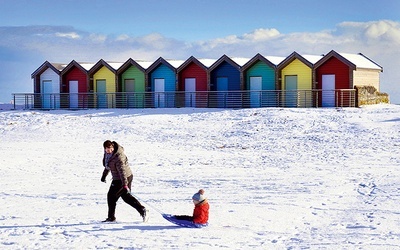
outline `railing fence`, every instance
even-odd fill
[[[115,108],[176,108],[183,107],[206,108],[252,108],[271,107],[294,108],[329,107],[358,107],[356,99],[356,90],[352,89],[340,89],[338,90],[274,90],[252,91],[206,91],[186,92],[182,91],[178,92],[127,92],[105,93],[80,93],[76,94],[62,93],[47,94],[33,93],[21,93],[13,94],[14,109],[41,109],[45,110],[60,109],[92,109]]]

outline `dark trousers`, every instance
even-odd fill
[[[182,220],[193,221],[193,216],[183,215],[174,215],[175,218],[179,220]]]
[[[120,180],[113,180],[110,187],[107,195],[108,209],[108,218],[115,218],[116,203],[121,196],[124,201],[124,202],[130,205],[136,209],[139,213],[141,215],[143,215],[144,210],[144,206],[141,205],[139,201],[123,188],[122,181]],[[134,176],[130,176],[129,178],[128,176],[128,185],[127,185],[131,190],[131,185],[133,177]]]

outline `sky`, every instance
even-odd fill
[[[400,105],[386,104],[371,105],[358,108],[328,109],[268,108],[225,110],[221,109],[181,108],[157,109],[110,109],[33,111],[29,110],[9,110],[11,104],[0,104],[0,130],[2,146],[0,153],[1,174],[0,179],[0,249],[125,249],[186,249],[190,250],[239,249],[363,249],[374,250],[399,249],[400,156]],[[120,199],[116,205],[116,223],[101,223],[107,216],[107,192],[111,183],[111,175],[106,178],[106,184],[100,181],[103,170],[102,160],[104,151],[102,145],[105,140],[117,141],[123,148],[133,173],[132,192],[149,211],[149,220],[144,224],[138,212]],[[210,205],[208,226],[203,228],[181,228],[163,219],[160,213],[190,215],[193,211],[192,197],[200,188],[204,189]]]
[[[252,58],[257,52],[265,55],[286,57],[295,51],[301,54],[325,54],[332,50],[348,53],[363,53],[383,67],[384,71],[381,75],[381,91],[389,94],[393,103],[400,103],[400,70],[400,28],[400,2],[396,0],[383,0],[378,2],[357,0],[322,1],[312,0],[299,1],[295,0],[278,1],[260,0],[239,1],[233,0],[163,1],[159,0],[141,1],[118,0],[114,1],[94,0],[85,1],[69,0],[60,1],[0,0],[0,68],[5,70],[0,76],[0,102],[9,102],[13,93],[33,93],[33,82],[30,76],[44,61],[68,63],[74,60],[84,62],[96,62],[101,59],[124,62],[130,58],[137,60],[155,60],[159,57],[184,60],[190,57],[217,59],[223,55]]]

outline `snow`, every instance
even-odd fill
[[[95,64],[96,63],[79,63],[79,62],[77,63],[85,69],[85,70],[89,71]]]
[[[231,57],[231,60],[238,64],[241,67],[243,67],[245,64],[251,60],[251,58],[235,57]]]
[[[60,110],[54,111],[0,110],[0,128],[2,147],[0,154],[2,172],[1,178],[0,248],[14,249],[282,249],[396,249],[400,244],[400,220],[399,201],[400,179],[400,105],[376,105],[357,108],[284,109],[276,108],[227,110],[217,109],[114,109],[71,111]],[[101,162],[103,153],[102,144],[106,139],[115,140],[124,147],[134,174],[132,191],[150,211],[150,220],[144,224],[136,210],[119,200],[116,213],[117,223],[106,224],[99,222],[107,217],[106,195],[111,181],[105,184],[100,181],[103,168]],[[178,214],[191,214],[193,207],[191,197],[199,188],[204,188],[210,203],[210,226],[199,229],[180,228],[163,219],[159,212]]]
[[[178,66],[181,66],[185,61],[186,60],[181,60],[169,59],[165,59],[168,63],[176,69],[180,67]]]
[[[371,69],[382,70],[382,68],[380,66],[373,62],[371,60],[360,54],[338,53],[346,59],[355,64],[357,68],[362,68]]]
[[[323,58],[323,56],[311,55],[300,55],[304,58],[311,63],[314,64]]]
[[[124,64],[121,62],[107,62],[109,66],[110,65],[113,69],[117,70]]]
[[[270,56],[263,56],[272,63],[276,65],[276,66],[280,64],[280,63],[286,59],[286,57]]]
[[[209,68],[210,67],[217,61],[217,59],[201,58],[197,60],[200,61],[204,66]]]

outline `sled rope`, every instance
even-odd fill
[[[137,196],[138,195],[130,194],[133,196],[137,199],[144,203],[145,203],[153,209],[162,215],[165,214],[165,213],[155,207],[149,203],[150,202],[145,201]]]

